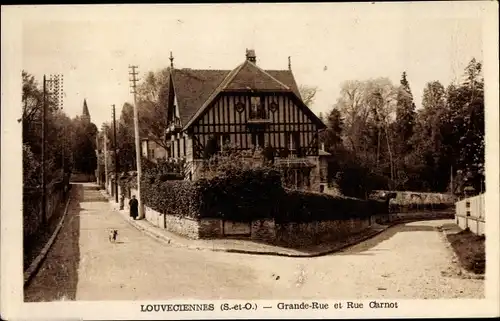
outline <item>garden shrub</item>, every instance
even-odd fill
[[[267,167],[258,167],[253,169],[243,168],[234,168],[230,171],[222,171],[218,176],[198,180],[194,182],[181,180],[165,180],[163,176],[152,172],[144,176],[142,182],[142,195],[145,205],[159,212],[181,217],[202,218],[215,218],[234,221],[247,222],[260,219],[274,218],[277,223],[321,221],[326,220],[341,220],[353,218],[363,218],[374,214],[387,212],[387,203],[373,200],[364,201],[360,199],[292,190],[285,190],[282,185],[280,171]]]
[[[280,177],[277,171],[266,169],[254,169],[228,173],[211,179],[203,179],[195,182],[180,180],[170,180],[164,181],[159,177],[144,177],[142,183],[142,194],[145,205],[159,212],[183,217],[187,216],[193,218],[218,218],[239,221],[250,221],[254,219],[272,217],[277,200],[283,192],[280,182]]]
[[[236,170],[231,172],[227,172],[211,179],[203,179],[196,182],[196,185],[200,194],[202,217],[215,217],[229,220],[244,221],[250,221],[255,219],[268,218],[273,216],[279,199],[283,193],[280,174],[278,171],[267,168],[257,168],[246,170]]]
[[[200,214],[200,206],[197,188],[193,182],[189,181],[174,180],[166,181],[157,180],[152,182],[148,179],[144,179],[141,185],[142,191],[141,195],[145,205],[156,211],[161,213],[183,217],[199,218]]]
[[[295,222],[300,223],[304,222],[332,220],[342,220],[354,218],[364,218],[384,210],[384,205],[382,202],[370,201],[347,197],[343,197],[292,190],[287,190],[280,201],[278,214],[275,218],[277,223],[282,223]]]

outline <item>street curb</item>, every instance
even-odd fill
[[[138,230],[159,241],[166,244],[174,245],[194,250],[206,250],[216,252],[222,252],[243,254],[277,256],[299,258],[306,258],[323,256],[334,253],[372,238],[386,230],[394,225],[387,226],[386,228],[374,232],[352,242],[346,243],[332,249],[314,253],[306,254],[293,254],[278,252],[257,251],[226,248],[215,248],[194,246],[174,241],[166,236],[143,227],[132,220],[127,220],[124,216],[123,218],[125,221]],[[120,214],[120,210],[114,208],[109,195],[103,190],[101,190],[101,194],[108,199],[108,202],[114,211]],[[397,223],[396,225],[401,223]]]
[[[445,243],[445,246],[451,255],[452,257],[452,262],[451,262],[458,271],[458,276],[467,279],[485,280],[485,274],[476,274],[465,269],[460,263],[458,256],[448,240],[446,231],[442,229],[442,225],[441,227],[436,229],[441,233],[442,238]]]
[[[121,215],[123,220],[138,230],[143,232],[148,235],[156,239],[160,239],[165,242],[169,244],[171,243],[171,239],[159,234],[157,234],[146,229],[140,226],[133,221],[131,220],[126,219],[125,215],[121,212],[121,210],[115,208],[113,202],[114,204],[113,198],[102,189],[99,189],[100,193],[101,191],[102,196],[106,198],[112,210],[112,211],[116,212]],[[174,244],[181,245],[185,245],[180,243],[176,243]]]
[[[137,229],[162,242],[179,246],[194,250],[207,250],[215,252],[222,252],[243,254],[256,255],[276,256],[298,258],[307,258],[323,256],[337,252],[372,238],[388,229],[388,227],[374,232],[354,241],[346,243],[332,249],[327,250],[314,253],[302,254],[294,254],[279,252],[262,251],[244,250],[229,248],[217,248],[203,247],[188,245],[173,241],[169,238],[163,235],[151,231],[137,224],[133,221],[127,221],[126,221]]]
[[[374,232],[364,236],[361,238],[351,242],[346,243],[332,249],[327,250],[314,253],[302,254],[294,254],[279,252],[256,251],[227,248],[215,248],[194,246],[175,241],[168,237],[162,234],[141,226],[132,220],[128,220],[124,217],[125,221],[138,230],[143,232],[149,236],[165,244],[174,245],[194,250],[207,250],[215,252],[222,252],[243,254],[256,255],[276,256],[298,258],[307,258],[323,256],[338,252],[372,238],[397,225],[418,221],[422,221],[419,219],[415,220],[413,219],[397,221],[390,223],[380,230]],[[112,209],[120,214],[120,210],[115,209],[111,203],[112,198],[103,190],[101,190],[102,195],[106,197]],[[434,220],[432,217],[425,220]],[[435,220],[442,219],[443,218],[436,218]]]
[[[331,249],[314,253],[308,254],[291,254],[276,252],[269,252],[251,251],[232,249],[214,249],[211,251],[221,252],[236,253],[256,255],[262,255],[277,256],[297,258],[308,258],[324,256],[338,252],[367,240],[374,237],[388,229],[386,228],[381,230],[371,233],[363,237],[352,242],[347,243]]]
[[[47,255],[54,242],[57,237],[66,217],[69,205],[72,198],[70,193],[67,201],[64,212],[55,230],[50,238],[45,245],[42,250],[29,267],[23,274],[24,278],[24,283],[23,287],[27,286],[40,267]],[[69,191],[72,193],[72,190]]]

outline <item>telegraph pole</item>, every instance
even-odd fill
[[[105,189],[107,193],[108,191],[108,170],[107,153],[107,139],[108,141],[107,132],[107,127],[104,127],[104,155],[105,173]]]
[[[141,179],[142,175],[141,160],[141,153],[139,131],[138,118],[137,97],[137,93],[136,88],[138,79],[136,77],[138,73],[135,69],[139,66],[129,65],[129,75],[132,77],[128,79],[131,83],[131,92],[134,96],[134,124],[136,155],[137,179],[137,197],[138,203],[139,219],[143,219],[144,215],[141,196]]]
[[[119,174],[118,176],[119,170],[118,158],[117,149],[117,140],[116,121],[115,108],[115,104],[113,104],[112,107],[113,120],[114,140],[114,148],[115,168],[115,200],[118,204],[119,200],[118,195],[118,182]]]
[[[42,153],[41,157],[42,185],[42,224],[46,224],[47,219],[46,214],[46,172],[45,168],[46,164],[46,84],[47,80],[45,74],[43,77],[43,91],[42,114]]]
[[[99,133],[97,133],[96,136],[96,149],[97,167],[97,174],[96,181],[98,186],[102,185],[101,184],[101,179],[100,181],[101,175],[100,176],[99,152]]]

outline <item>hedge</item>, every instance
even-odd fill
[[[143,179],[142,184],[144,201],[146,205],[159,212],[179,216],[186,216],[194,218],[222,218],[227,220],[246,221],[261,218],[268,218],[273,216],[276,202],[283,192],[279,172],[267,169],[256,169],[247,171],[237,171],[207,180],[201,180],[194,182],[189,181],[153,179],[151,177]]]
[[[208,180],[206,179],[197,181],[196,184],[201,200],[201,217],[210,217],[221,218],[229,220],[246,221],[251,221],[256,219],[269,218],[274,216],[278,201],[282,196],[284,192],[281,182],[281,177],[279,172],[273,169],[261,168],[247,170],[242,170],[224,174]]]
[[[304,222],[332,220],[342,220],[354,218],[365,218],[378,213],[387,213],[387,208],[386,203],[372,200],[367,201],[359,199],[347,197],[343,197],[299,191],[286,191],[281,200],[275,221],[279,223],[295,222],[299,223]]]
[[[235,221],[246,222],[259,219],[274,218],[277,223],[321,221],[326,220],[341,220],[353,218],[362,218],[378,213],[387,213],[387,202],[341,197],[300,191],[286,190],[282,187],[280,173],[274,169],[264,168],[256,168],[249,170],[239,170],[221,175],[210,179],[204,179],[196,181],[165,180],[159,176],[153,176],[145,177],[142,182],[142,194],[145,205],[159,212],[181,217],[202,218],[216,218]]]
[[[189,181],[181,181],[177,180],[167,181],[152,181],[144,180],[141,185],[142,191],[141,195],[145,205],[158,212],[183,217],[200,218],[200,200],[198,190],[193,182]]]

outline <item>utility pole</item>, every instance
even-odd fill
[[[453,175],[453,165],[451,165],[450,172],[450,192],[453,196],[454,192],[454,188]]]
[[[107,193],[108,191],[108,170],[107,153],[107,139],[108,141],[107,132],[107,127],[104,127],[104,155],[105,173],[105,189]]]
[[[47,220],[46,213],[46,169],[45,171],[46,163],[46,84],[47,80],[45,74],[43,77],[43,91],[42,114],[42,151],[41,155],[42,179],[42,224],[46,224]]]
[[[96,149],[97,167],[97,174],[96,181],[99,187],[101,184],[101,180],[100,182],[101,174],[100,176],[99,152],[99,133],[97,133],[96,136]]]
[[[134,124],[136,157],[137,179],[137,191],[138,209],[139,219],[144,219],[144,213],[142,204],[141,191],[141,179],[142,175],[141,160],[141,153],[139,131],[138,118],[137,97],[137,93],[136,88],[138,79],[136,77],[138,73],[135,69],[139,66],[129,65],[129,69],[131,69],[128,74],[132,77],[128,79],[131,83],[131,92],[134,96]]]
[[[117,203],[119,202],[118,193],[119,166],[118,162],[117,145],[117,140],[116,121],[115,108],[115,104],[113,104],[112,107],[113,120],[114,140],[114,148],[115,168],[115,200]]]

